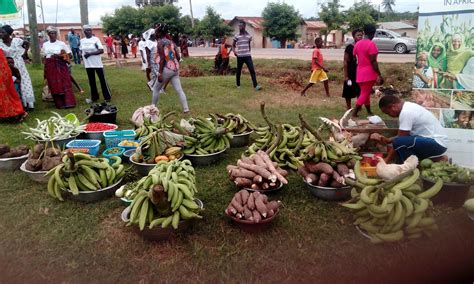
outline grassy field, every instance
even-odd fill
[[[282,192],[270,197],[282,200],[284,207],[270,230],[259,234],[248,234],[241,231],[224,216],[223,212],[236,190],[226,177],[225,166],[235,161],[245,149],[229,150],[225,158],[214,165],[197,169],[198,196],[205,204],[204,219],[196,222],[187,234],[165,243],[151,243],[143,240],[121,222],[120,213],[124,208],[116,197],[93,204],[83,204],[57,201],[48,195],[44,186],[30,181],[22,172],[0,172],[0,192],[3,200],[0,204],[0,283],[115,282],[294,282],[441,281],[466,279],[474,266],[474,227],[463,211],[437,207],[437,220],[441,230],[433,238],[416,240],[399,244],[375,246],[361,236],[351,224],[351,215],[335,203],[324,202],[312,197],[297,174],[290,174],[290,183]],[[286,74],[291,78],[296,78],[294,84],[303,84],[307,80],[309,63],[301,61],[275,60],[257,60],[256,64],[262,91],[254,92],[248,74],[243,76],[241,89],[235,88],[234,77],[210,76],[212,62],[201,59],[189,59],[182,68],[186,71],[191,64],[206,76],[181,78],[193,115],[205,115],[209,112],[239,112],[256,123],[263,123],[258,110],[260,101],[266,101],[268,115],[275,122],[298,123],[298,113],[302,113],[315,125],[318,116],[339,117],[345,109],[341,95],[342,76],[340,63],[329,63],[332,97],[328,99],[322,97],[322,86],[318,85],[308,92],[308,97],[301,97],[298,89],[293,89],[277,80]],[[105,70],[113,95],[112,102],[119,107],[118,123],[122,129],[132,128],[128,120],[136,108],[151,103],[151,93],[146,89],[144,73],[135,68],[120,68],[110,67]],[[38,99],[34,110],[25,123],[34,125],[34,118],[44,119],[50,116],[54,106],[39,99],[43,74],[42,70],[30,70]],[[407,65],[382,65],[389,82],[402,89],[410,85]],[[15,145],[26,143],[21,134],[22,125],[1,124],[0,142]],[[162,111],[182,111],[177,95],[170,87],[160,100],[159,107]],[[62,114],[73,112],[84,118],[85,95],[77,94],[78,106],[73,110],[58,110]],[[74,66],[73,75],[87,91],[88,87],[85,69]]]

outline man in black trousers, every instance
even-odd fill
[[[242,68],[244,63],[246,64],[248,68],[253,82],[253,86],[257,91],[261,89],[257,82],[255,70],[253,64],[252,58],[250,53],[251,51],[250,42],[251,44],[252,37],[246,30],[246,23],[243,21],[239,21],[239,33],[234,36],[233,42],[233,46],[234,54],[237,58],[237,63],[236,82],[237,88],[240,88],[240,80]]]

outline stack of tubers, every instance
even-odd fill
[[[287,184],[288,182],[285,177],[289,174],[287,171],[280,168],[275,163],[271,161],[268,155],[264,151],[259,151],[249,157],[243,157],[239,159],[236,166],[228,164],[227,169],[230,178],[236,185],[239,189],[267,190],[278,188],[282,184]]]
[[[25,167],[29,171],[34,171],[32,172],[41,171],[48,171],[62,163],[62,154],[60,150],[55,148],[52,142],[50,147],[48,147],[43,144],[36,144],[30,152]]]
[[[257,192],[251,193],[245,190],[241,190],[235,194],[231,202],[225,211],[225,213],[229,216],[248,221],[255,223],[260,223],[264,219],[270,218],[274,216],[278,211],[282,201],[268,201],[268,197],[264,194]]]
[[[0,144],[0,159],[1,159],[13,158],[23,156],[27,154],[28,154],[28,147],[25,145],[20,145],[14,148],[10,148],[7,144]]]
[[[349,175],[351,170],[353,167],[353,162],[351,161],[347,163],[340,163],[336,164],[336,167],[332,167],[330,164],[323,162],[305,161],[302,167],[298,168],[298,172],[304,179],[308,183],[317,186],[339,188],[344,187],[344,176]]]

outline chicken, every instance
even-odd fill
[[[350,115],[353,109],[348,109],[344,114],[339,120],[335,119],[330,120],[329,118],[320,117],[324,124],[328,125],[331,131],[332,135],[337,142],[341,142],[345,140],[349,141],[352,147],[358,148],[364,145],[369,139],[369,135],[365,133],[361,133],[354,135],[349,132],[344,130],[344,126],[353,126],[357,124],[352,120]]]
[[[376,167],[376,172],[379,177],[385,180],[390,180],[398,176],[403,173],[408,171],[413,170],[418,166],[418,159],[416,155],[412,155],[406,159],[404,163],[400,165],[398,164],[386,164],[382,157],[378,157],[379,162]]]

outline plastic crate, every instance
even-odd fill
[[[124,140],[134,140],[136,134],[134,130],[122,130],[118,131],[107,131],[102,135],[104,135],[106,148],[110,148],[118,146],[119,143]]]
[[[77,148],[84,149],[88,149],[90,155],[97,156],[98,154],[101,141],[99,140],[82,140],[76,139],[78,140],[69,141],[71,142],[67,143],[66,148],[71,149],[79,149]]]
[[[125,140],[122,140],[118,145],[118,147],[124,148],[126,150],[136,149],[139,146],[134,147],[136,146],[125,146],[121,144],[126,141],[127,140],[127,141],[131,142],[135,142],[139,144],[140,142],[140,140],[130,140],[125,139]]]

